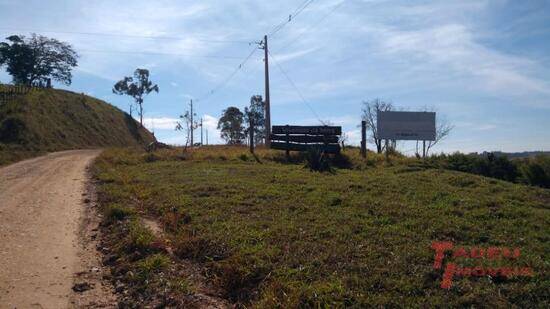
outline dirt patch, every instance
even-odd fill
[[[79,245],[80,246],[79,257],[80,261],[79,268],[75,274],[72,288],[74,292],[71,297],[70,303],[77,308],[115,308],[117,303],[117,298],[114,292],[114,288],[109,280],[111,275],[109,268],[102,265],[103,254],[99,251],[102,249],[100,243],[100,228],[101,216],[98,211],[95,187],[88,171],[87,175],[89,180],[86,187],[86,192],[81,195],[84,203],[84,210],[81,220],[81,228],[79,234],[80,238]]]

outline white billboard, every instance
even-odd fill
[[[415,112],[379,111],[377,114],[377,138],[381,139],[398,140],[419,140],[434,141],[436,136],[436,126],[435,122],[436,114],[435,112]]]

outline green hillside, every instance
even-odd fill
[[[153,135],[145,129],[140,128],[139,124],[127,114],[115,107],[105,102],[92,97],[63,90],[45,89],[32,91],[24,95],[19,95],[0,101],[0,165],[40,153],[72,149],[91,148],[114,146],[137,146],[147,144],[154,140]]]

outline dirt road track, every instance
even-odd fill
[[[80,270],[79,233],[80,225],[84,210],[83,196],[86,189],[86,168],[101,151],[95,150],[80,150],[55,153],[0,168],[0,308],[61,308],[74,307],[70,303],[74,274]]]

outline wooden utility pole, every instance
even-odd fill
[[[366,158],[367,151],[366,146],[367,141],[366,140],[366,121],[363,120],[361,123],[361,156],[364,158]]]
[[[249,139],[250,153],[254,154],[254,123],[252,118],[250,119],[249,128]]]
[[[190,117],[191,121],[190,128],[191,133],[190,136],[191,147],[195,146],[194,145],[193,136],[194,125],[193,118],[193,101],[191,98],[190,103]]]
[[[268,148],[270,147],[271,124],[270,111],[270,98],[269,77],[268,46],[268,42],[267,35],[265,35],[262,46],[264,50],[265,77],[265,115],[266,137],[266,143],[265,143]]]
[[[200,121],[201,133],[201,147],[203,144],[203,121],[202,116]]]

